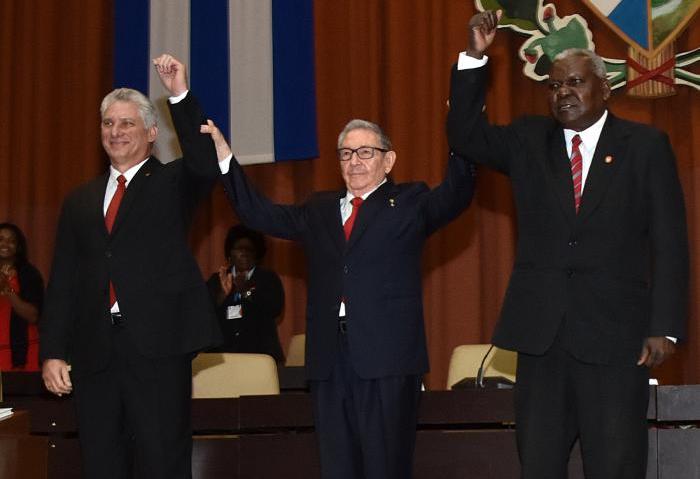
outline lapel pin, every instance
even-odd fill
[[[604,162],[607,164],[611,164],[613,161],[613,157],[610,155],[609,155],[605,157]]]
[[[395,202],[394,198],[390,198],[389,201],[390,208],[391,207],[395,207]]]
[[[151,172],[149,171],[147,172],[145,172],[145,176],[147,177],[151,175]]]

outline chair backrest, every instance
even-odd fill
[[[481,363],[491,345],[489,344],[472,344],[457,346],[453,351],[450,362],[448,373],[447,388],[451,389],[454,384],[467,377],[476,377]],[[495,347],[484,363],[484,377],[502,376],[515,382],[516,378],[517,353],[501,349]]]
[[[305,334],[297,334],[291,337],[286,357],[285,366],[304,366],[305,362]]]
[[[215,398],[238,397],[244,395],[270,395],[279,394],[279,382],[275,360],[271,356],[263,354],[231,353],[200,353],[192,362],[192,398]]]

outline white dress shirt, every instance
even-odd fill
[[[125,187],[126,189],[130,183],[130,182],[140,169],[150,157],[147,157],[146,159],[128,169],[123,173],[121,173],[112,166],[110,164],[110,172],[106,187],[103,205],[103,215],[106,215],[107,210],[112,199],[116,192],[118,185],[117,179],[121,174],[126,178]],[[120,311],[117,299],[109,311],[116,314]]]
[[[344,197],[340,199],[340,212],[343,226],[352,213],[354,207],[351,202],[351,200],[356,197],[348,191]],[[370,191],[360,196],[363,200],[365,200],[375,191],[387,181],[386,176],[382,182]],[[345,317],[345,304],[341,299],[339,310],[339,317]]]

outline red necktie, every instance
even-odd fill
[[[351,200],[351,203],[353,206],[352,212],[346,221],[343,226],[345,234],[346,240],[349,240],[359,208],[363,202],[363,199],[360,197],[356,197]]]
[[[580,206],[582,194],[582,156],[579,147],[582,141],[579,135],[577,134],[572,139],[571,169],[574,191],[573,189],[576,213],[578,213]]]
[[[105,222],[108,232],[112,233],[111,232],[114,223],[116,218],[119,207],[125,192],[125,187],[126,179],[123,175],[119,175],[117,179],[118,185],[114,195],[111,200],[106,212],[105,217]]]
[[[123,175],[119,175],[117,179],[118,184],[115,193],[110,202],[105,215],[105,222],[107,230],[111,233],[112,228],[114,224],[120,204],[124,195],[126,187],[125,188],[126,179]],[[116,296],[112,281],[109,282],[110,296],[110,308],[116,301]]]

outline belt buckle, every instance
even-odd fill
[[[110,313],[111,319],[111,324],[114,326],[123,326],[125,319],[120,311],[115,313]]]
[[[347,320],[344,318],[340,318],[338,324],[338,328],[340,333],[345,334],[347,333]]]

